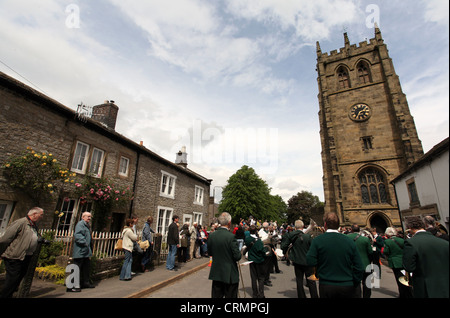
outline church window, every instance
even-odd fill
[[[361,137],[362,145],[364,151],[367,151],[373,149],[373,146],[372,141],[373,137],[369,136],[365,137]]]
[[[360,62],[357,67],[359,82],[362,84],[366,84],[372,82],[368,65],[364,62]]]
[[[346,68],[342,66],[338,69],[338,79],[339,89],[343,89],[350,88],[350,83],[349,74]]]
[[[385,179],[381,172],[373,168],[368,168],[361,172],[359,178],[361,188],[361,192],[362,200],[364,204],[373,204],[388,203],[388,197],[386,189]]]

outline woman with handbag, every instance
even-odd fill
[[[154,233],[154,231],[151,227],[151,226],[153,222],[153,217],[151,216],[147,218],[147,221],[144,226],[142,233],[142,242],[148,241],[149,245],[147,249],[144,252],[144,254],[141,263],[142,271],[144,272],[148,271],[145,266],[150,262],[151,263],[152,254],[153,250],[153,244],[152,233]]]
[[[126,219],[126,226],[122,233],[123,241],[122,245],[125,255],[124,263],[123,263],[120,275],[120,280],[124,280],[127,281],[131,280],[131,268],[133,259],[132,255],[134,242],[139,238],[134,233],[132,228],[134,223],[133,219]]]

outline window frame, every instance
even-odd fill
[[[338,89],[340,90],[347,89],[351,88],[350,76],[350,72],[348,70],[345,66],[341,66],[337,69]]]
[[[175,193],[176,183],[177,177],[165,171],[161,170],[160,194],[160,196],[173,199],[175,198]],[[166,176],[166,182],[164,182],[165,178]]]
[[[362,204],[378,205],[389,204],[389,196],[387,184],[385,175],[378,169],[374,167],[367,167],[358,174],[358,178],[360,186]]]
[[[129,170],[130,160],[129,158],[124,156],[120,156],[119,160],[118,175],[124,177],[128,177],[129,175]],[[122,159],[126,160],[127,162],[126,167],[126,171],[124,172],[121,171],[122,165]]]
[[[408,191],[409,201],[410,206],[420,206],[420,202],[419,195],[418,193],[416,184],[415,179],[414,177],[411,178],[405,181],[407,190]]]
[[[100,178],[102,174],[103,170],[104,163],[105,157],[105,151],[100,149],[96,147],[93,147],[92,152],[90,155],[89,166],[89,174],[97,178]],[[93,163],[94,155],[96,151],[99,153],[101,153],[101,157],[99,162],[98,163],[98,169],[97,173],[94,173],[92,169],[93,169]]]
[[[157,223],[156,230],[157,228],[157,233],[161,233],[163,235],[167,235],[169,226],[172,222],[172,217],[175,209],[171,208],[162,206],[158,206],[157,209]]]
[[[90,145],[81,141],[77,140],[75,146],[74,152],[72,158],[71,171],[74,172],[81,174],[85,174],[89,159],[90,155]],[[78,159],[76,156],[77,156],[77,150],[79,145],[84,146],[86,146],[85,156],[84,157],[82,166],[80,171],[79,167],[78,169],[81,156],[81,152]],[[75,168],[74,165],[75,161],[77,163]]]
[[[204,195],[205,189],[202,187],[195,185],[194,196],[194,204],[201,205],[203,206],[204,204]]]

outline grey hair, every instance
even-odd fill
[[[385,233],[386,235],[391,236],[395,236],[397,235],[397,231],[396,229],[392,227],[388,227],[387,229],[386,227]]]
[[[35,207],[31,209],[30,209],[28,213],[28,217],[29,216],[40,213],[44,212],[45,211],[41,208],[39,207]]]
[[[296,229],[300,229],[304,227],[304,224],[302,220],[296,220],[295,223],[295,227]]]
[[[226,226],[230,223],[232,219],[231,215],[227,212],[223,212],[218,218],[218,223],[222,226]]]

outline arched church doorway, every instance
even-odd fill
[[[370,225],[372,228],[376,228],[378,233],[384,233],[386,229],[388,226],[388,224],[384,218],[379,214],[375,214],[370,220]]]

